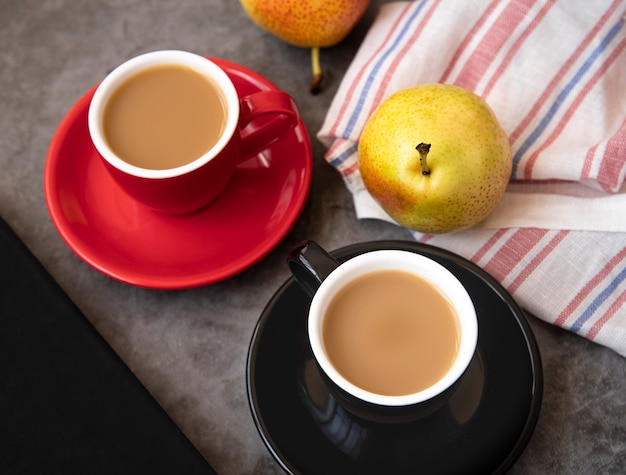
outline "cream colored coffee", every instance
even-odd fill
[[[331,362],[346,379],[365,390],[384,395],[398,396],[417,392],[434,384],[449,370],[457,353],[460,335],[456,312],[436,288],[416,275],[401,271],[378,271],[359,277],[342,289],[332,300],[325,315],[323,331],[323,341]]]
[[[117,88],[110,98],[104,111],[103,126],[105,137],[114,153],[128,163],[145,169],[167,169],[185,165],[200,157],[214,146],[223,132],[226,119],[225,103],[219,91],[211,80],[190,68],[177,65],[160,65],[144,70],[129,78]]]

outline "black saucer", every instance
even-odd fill
[[[348,246],[333,253],[340,261],[373,249],[403,249],[426,255],[443,264],[461,280],[474,300],[479,320],[479,338],[476,356],[458,390],[444,407],[417,422],[406,424],[385,424],[366,422],[352,416],[341,408],[322,384],[311,354],[306,335],[306,317],[310,300],[291,277],[272,298],[261,315],[250,344],[247,369],[248,398],[254,419],[260,434],[271,453],[288,473],[502,473],[510,467],[523,451],[534,429],[541,406],[543,384],[541,363],[537,345],[524,313],[507,292],[490,276],[472,263],[448,251],[418,243],[399,241],[379,241]]]

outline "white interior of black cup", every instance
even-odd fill
[[[460,281],[447,269],[430,258],[411,252],[395,250],[380,250],[359,255],[343,263],[324,280],[313,298],[309,313],[308,330],[309,340],[315,357],[321,368],[334,383],[348,393],[364,401],[383,406],[407,406],[427,401],[442,393],[457,381],[468,367],[475,352],[478,336],[478,325],[475,308],[467,291]],[[411,272],[427,280],[440,290],[443,295],[452,303],[458,314],[461,334],[459,351],[450,369],[443,378],[433,385],[421,391],[407,395],[395,396],[376,394],[358,387],[345,378],[332,364],[326,354],[322,337],[323,317],[329,304],[338,290],[358,276],[382,270],[398,270]]]
[[[158,179],[183,175],[200,167],[218,155],[237,130],[239,118],[239,100],[235,87],[225,72],[217,65],[208,59],[190,52],[174,50],[162,50],[143,54],[124,62],[107,75],[97,88],[91,101],[88,114],[88,124],[91,138],[100,155],[114,167],[128,174],[140,177]],[[206,77],[220,88],[226,104],[227,117],[224,132],[217,142],[208,152],[189,163],[178,167],[167,169],[147,169],[130,164],[115,154],[108,145],[103,130],[103,117],[108,99],[118,86],[128,78],[147,68],[164,64],[174,64],[189,67]]]

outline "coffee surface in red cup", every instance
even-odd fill
[[[162,64],[145,69],[124,80],[110,96],[103,114],[103,130],[109,146],[119,158],[130,164],[144,169],[161,170],[175,168],[192,162],[206,153],[217,143],[225,128],[227,111],[224,97],[217,86],[208,78],[189,67],[173,64]]]

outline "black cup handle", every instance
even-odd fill
[[[294,247],[290,252],[287,259],[288,265],[291,272],[298,284],[312,297],[315,293],[323,281],[335,268],[339,266],[339,262],[320,246],[315,242],[311,240],[306,240]]]

